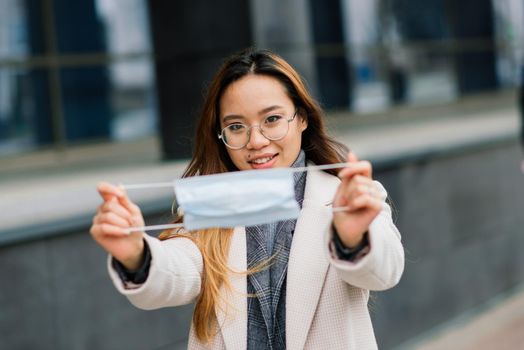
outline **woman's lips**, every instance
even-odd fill
[[[271,168],[274,164],[278,155],[279,154],[273,154],[275,155],[270,155],[259,157],[250,161],[249,162],[249,163],[253,169],[260,169]]]

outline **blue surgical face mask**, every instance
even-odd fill
[[[262,170],[251,170],[185,178],[174,181],[175,196],[180,210],[184,215],[183,224],[168,224],[128,228],[127,232],[168,229],[182,227],[188,230],[193,230],[214,227],[225,227],[250,226],[278,221],[298,218],[300,210],[295,198],[293,172],[339,168],[349,165],[346,163],[332,164],[299,168],[282,168]],[[173,186],[173,181],[164,183],[138,184],[123,186],[127,189],[140,189]],[[346,207],[332,209],[343,211]]]
[[[175,180],[174,185],[176,200],[184,215],[184,227],[188,230],[193,230],[211,227],[224,227],[249,226],[271,222],[298,218],[300,209],[295,197],[294,191],[293,170],[289,168],[280,168],[264,170],[252,170],[186,178]]]

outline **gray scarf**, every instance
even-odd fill
[[[248,268],[252,268],[267,260],[274,254],[270,267],[254,274],[249,275],[247,279],[247,292],[256,296],[248,298],[247,350],[272,349],[285,349],[286,339],[285,322],[286,281],[288,261],[296,220],[287,220],[268,224],[246,227],[247,257]],[[306,178],[306,172],[294,173],[295,197],[300,207],[302,207]],[[292,167],[301,167],[306,166],[305,153],[301,150]]]

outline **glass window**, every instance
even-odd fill
[[[157,130],[157,123],[156,106],[153,68],[149,59],[138,59],[115,63],[110,66],[110,93],[112,113],[113,116],[111,124],[111,137],[116,140],[125,140],[136,139],[141,137],[155,134]]]
[[[74,144],[87,141],[130,140],[155,135],[157,122],[153,67],[151,59],[147,6],[144,0],[99,0],[76,2],[65,0],[54,0],[50,2],[7,0],[0,0],[0,155],[25,151],[45,146]]]
[[[498,43],[497,48],[497,71],[500,82],[504,86],[514,86],[519,84],[520,74],[520,70],[524,65],[524,2],[521,0],[498,0],[493,2],[495,17],[495,32]]]
[[[0,156],[34,149],[38,145],[44,146],[49,145],[52,140],[51,118],[48,92],[48,78],[45,70],[33,70],[0,68]]]
[[[112,54],[149,53],[151,47],[146,2],[143,0],[96,0],[97,13],[105,30],[105,41],[107,44],[107,50]]]
[[[28,52],[28,38],[25,8],[23,5],[25,3],[17,0],[0,0],[0,59],[5,58],[16,58],[25,56]]]

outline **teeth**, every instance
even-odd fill
[[[256,164],[260,164],[265,163],[271,160],[274,157],[264,157],[266,158],[261,158],[251,161]]]

